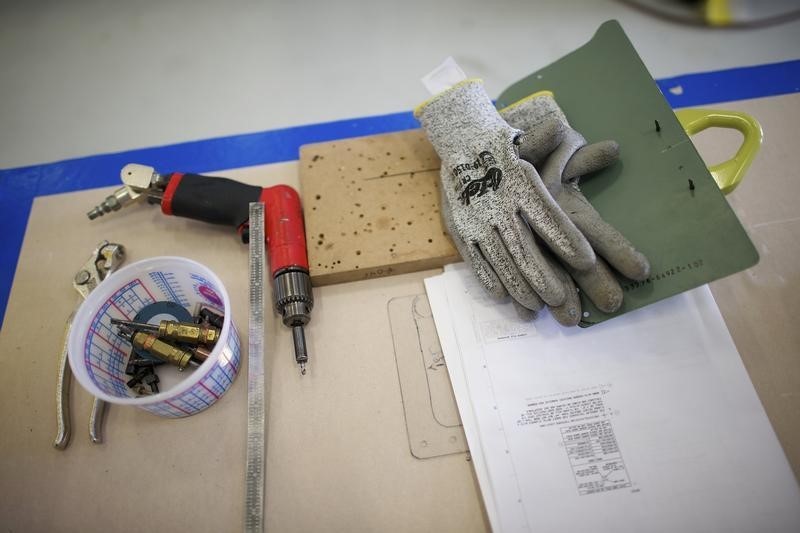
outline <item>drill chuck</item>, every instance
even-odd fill
[[[313,307],[313,296],[309,274],[305,269],[292,268],[276,271],[273,282],[274,288],[275,308],[282,317],[283,325],[292,328],[296,362],[300,365],[305,374],[305,364],[308,360],[308,355],[303,327],[310,321],[310,313]]]

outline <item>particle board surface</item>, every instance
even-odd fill
[[[441,221],[438,185],[440,161],[421,129],[402,132],[307,145],[301,148],[299,171],[304,208],[311,278],[315,286],[373,278],[439,267],[458,260],[458,255]]]

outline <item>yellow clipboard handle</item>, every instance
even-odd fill
[[[753,117],[745,113],[714,109],[691,108],[675,111],[676,116],[687,134],[691,136],[712,127],[735,129],[741,132],[744,137],[742,144],[732,159],[708,168],[723,193],[727,195],[735,189],[742,180],[746,172],[759,150],[763,140],[763,133],[760,123]]]

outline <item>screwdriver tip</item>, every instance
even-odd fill
[[[301,376],[306,374],[306,367],[305,363],[300,363]]]

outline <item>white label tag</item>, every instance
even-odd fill
[[[435,95],[468,78],[464,72],[452,57],[447,57],[442,63],[425,76],[421,78],[422,83],[431,95]]]

